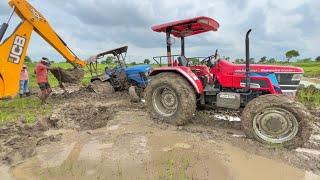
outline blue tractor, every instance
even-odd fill
[[[92,60],[89,66],[90,72],[97,72],[97,66],[98,60],[103,58],[108,55],[113,55],[115,58],[116,67],[112,68],[106,67],[105,72],[101,75],[93,76],[91,80],[91,89],[98,93],[107,93],[111,91],[129,90],[130,87],[134,87],[138,95],[140,94],[147,85],[149,81],[148,76],[152,69],[151,65],[145,65],[127,66],[125,59],[127,54],[128,46],[124,46],[119,48],[104,52],[92,57],[95,60]]]

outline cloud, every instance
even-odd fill
[[[3,15],[7,15],[10,11],[9,6],[7,2],[8,1],[0,1],[0,16]]]
[[[101,51],[124,45],[129,45],[129,56],[131,60],[149,58],[158,55],[165,54],[165,35],[151,31],[151,26],[171,21],[203,15],[212,17],[218,21],[221,26],[218,32],[211,32],[186,39],[187,55],[208,56],[218,48],[222,56],[227,56],[233,58],[244,58],[244,35],[249,28],[254,28],[251,37],[251,55],[257,59],[263,56],[279,58],[284,58],[285,50],[296,49],[305,57],[315,57],[319,55],[317,42],[320,38],[320,18],[319,13],[320,1],[316,0],[280,0],[204,0],[200,2],[196,0],[173,1],[169,0],[110,0],[106,1],[100,0],[58,0],[45,2],[34,0],[28,0],[44,14],[57,32],[79,56],[85,58]],[[28,54],[36,58],[46,55],[55,59],[61,59],[60,55],[38,36],[34,35]],[[3,15],[9,13],[9,7],[6,2],[0,1],[0,19],[6,19]],[[176,54],[179,48],[179,40],[175,45]]]

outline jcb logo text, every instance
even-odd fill
[[[21,57],[23,53],[24,48],[26,41],[26,39],[24,37],[16,36],[11,50],[10,52],[9,59],[8,61],[13,63],[18,64],[20,63]]]

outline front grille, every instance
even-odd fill
[[[283,91],[289,91],[296,90],[298,87],[300,83],[300,80],[292,80],[293,78],[294,73],[276,73],[276,76],[280,86]]]

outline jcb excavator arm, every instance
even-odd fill
[[[47,42],[54,48],[71,64],[76,67],[84,67],[87,62],[80,59],[70,50],[66,44],[57,34],[50,25],[43,15],[38,11],[30,4],[25,0],[10,0],[9,4],[13,9],[7,22],[3,24],[0,30],[0,43],[4,35],[8,26],[10,20],[14,12],[22,19],[22,21],[11,35],[5,40],[0,44],[0,98],[9,97],[13,97],[17,94],[19,87],[19,77],[22,66],[23,65],[27,50],[30,40],[32,32],[34,31],[37,33]]]

